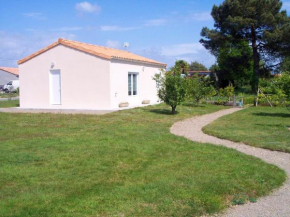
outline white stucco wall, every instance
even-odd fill
[[[9,81],[14,80],[18,80],[18,76],[12,74],[7,72],[0,69],[0,85],[4,85],[8,83]]]
[[[112,60],[110,68],[111,84],[111,104],[112,108],[119,108],[119,103],[124,102],[128,102],[130,107],[138,106],[142,105],[142,100],[150,100],[150,104],[154,104],[158,102],[156,83],[152,78],[155,74],[160,72],[160,67],[143,64],[128,62],[117,60]],[[128,72],[134,73],[138,73],[138,92],[137,96],[128,96]]]
[[[21,84],[20,95],[20,108],[44,108],[67,109],[107,109],[111,107],[110,103],[110,61],[99,58],[67,47],[62,45],[59,45],[19,65],[20,75],[19,79]],[[61,91],[62,105],[51,105],[50,98],[50,91],[49,76],[52,62],[56,63],[53,69],[59,69],[61,72]]]

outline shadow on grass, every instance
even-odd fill
[[[261,127],[265,126],[272,127],[283,127],[286,125],[280,124],[254,124],[257,126],[261,126]]]
[[[290,118],[290,114],[286,113],[270,113],[260,112],[258,113],[253,113],[253,115],[259,116],[263,116],[267,117],[265,116],[272,117],[277,117]]]
[[[205,105],[198,104],[191,102],[185,102],[187,103],[182,103],[183,106],[194,107],[205,107]]]
[[[148,111],[150,111],[150,112],[158,114],[169,115],[173,115],[171,112],[171,110],[167,109],[152,109]],[[176,111],[174,115],[176,115],[180,112]]]

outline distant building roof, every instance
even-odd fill
[[[56,46],[60,44],[86,53],[106,59],[110,60],[113,59],[117,59],[131,61],[139,62],[144,63],[156,65],[162,67],[166,67],[166,64],[158,62],[154,60],[134,54],[124,50],[120,50],[96,45],[79,42],[70,40],[62,39],[60,38],[58,41],[36,52],[25,58],[18,61],[18,64],[21,64],[35,57]]]
[[[189,71],[188,74],[190,76],[195,75],[193,74],[197,74],[201,76],[204,75],[216,74],[214,73],[216,72],[208,71]]]
[[[18,68],[4,67],[0,67],[0,71],[1,70],[5,71],[14,75],[18,75],[17,76],[19,75],[19,71]]]

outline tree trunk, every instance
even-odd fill
[[[176,110],[176,107],[178,106],[175,105],[170,106],[172,107],[172,114],[175,114]]]
[[[258,52],[257,41],[255,29],[253,24],[251,27],[252,41],[253,58],[254,62],[254,67],[253,84],[253,93],[254,91],[257,95],[256,97],[258,98],[259,79],[259,67],[260,57]],[[259,100],[255,99],[254,105],[257,106],[258,101]]]

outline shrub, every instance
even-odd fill
[[[177,64],[177,66],[173,68],[173,72],[167,72],[161,71],[161,73],[160,74],[156,74],[153,79],[156,81],[159,86],[158,93],[158,97],[168,105],[170,105],[172,109],[172,114],[175,114],[176,109],[177,105],[178,105],[185,100],[186,92],[186,83],[185,78],[182,77],[180,68]]]

